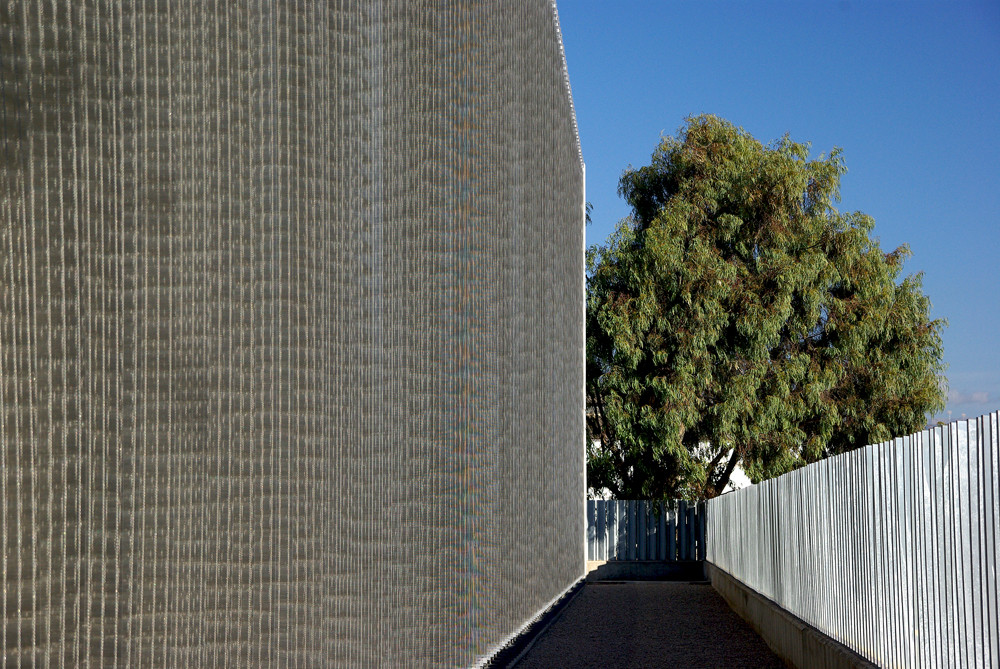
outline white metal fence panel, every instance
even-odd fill
[[[1000,411],[970,420],[964,420],[833,457],[772,480],[708,501],[707,528],[712,540],[706,559],[880,666],[889,667],[1000,667],[997,561],[1000,535],[1000,452]]]
[[[683,501],[664,502],[643,500],[587,500],[587,560],[692,560],[705,558],[705,517],[703,504],[696,505]]]

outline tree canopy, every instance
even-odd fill
[[[618,190],[632,208],[605,244],[587,249],[587,312],[588,486],[608,489],[618,498],[712,497],[722,492],[738,464],[755,483],[824,457],[922,429],[928,412],[944,408],[941,320],[931,320],[919,273],[899,279],[908,250],[904,245],[886,254],[872,235],[874,220],[860,212],[838,212],[840,178],[846,171],[839,148],[810,161],[808,146],[785,138],[766,146],[733,124],[711,115],[689,118],[676,137],[663,138],[648,166],[624,171]]]

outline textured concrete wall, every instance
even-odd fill
[[[515,3],[378,1],[53,3],[31,0],[0,6],[0,171],[0,443],[2,447],[3,659],[7,666],[445,666],[472,664],[583,574],[583,172],[554,5],[542,0]]]

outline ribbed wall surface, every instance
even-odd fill
[[[52,2],[30,0],[0,6],[2,198],[0,216],[0,442],[2,446],[3,666],[447,666],[473,663],[583,574],[583,170],[553,4],[540,0],[510,4],[467,2]]]
[[[707,560],[756,591],[881,667],[934,668],[991,668],[1000,666],[1000,587],[996,571],[1000,549],[1000,411],[969,420],[962,420],[832,457],[768,481],[707,501]]]

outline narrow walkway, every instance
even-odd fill
[[[516,666],[516,669],[654,669],[722,668],[784,669],[784,665],[749,626],[735,614],[709,584],[677,582],[608,582],[587,583],[580,594],[573,600]]]

